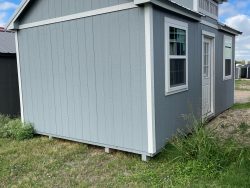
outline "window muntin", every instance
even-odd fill
[[[188,40],[188,24],[167,18],[165,18],[165,73],[166,95],[167,95],[183,91],[188,89],[188,56],[187,58],[188,50],[187,44]]]
[[[213,18],[216,18],[217,20],[218,14],[218,3],[217,3],[212,0],[199,0],[199,5],[198,3],[199,9],[200,12],[205,14]]]
[[[224,50],[223,67],[224,71],[223,69],[223,76],[224,80],[231,79],[232,77],[232,51],[233,53],[232,48],[232,37],[228,36],[224,36],[224,44],[223,46]]]
[[[185,30],[173,27],[169,27],[169,31],[170,35],[169,34],[170,42],[170,55],[186,55],[186,32]]]

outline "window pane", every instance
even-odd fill
[[[186,31],[184,30],[172,27],[169,28],[170,38],[170,55],[186,55]]]
[[[231,59],[226,59],[225,62],[225,76],[230,76],[231,74]]]
[[[186,83],[186,59],[170,59],[170,87],[174,87],[187,84]]]

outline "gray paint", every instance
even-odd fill
[[[171,0],[174,2],[185,7],[190,9],[193,10],[193,0]]]
[[[20,115],[20,109],[19,92],[18,81],[17,66],[16,55],[14,54],[6,54],[0,53],[0,114],[2,114],[14,116]]]
[[[0,31],[0,53],[5,54],[14,54],[16,53],[15,42],[15,36],[13,32],[6,32]]]
[[[117,5],[119,4],[132,2],[134,0],[37,0],[29,3],[29,5],[25,8],[27,9],[21,16],[19,20],[19,24],[24,24],[53,18],[58,17],[69,15],[81,12],[93,10],[106,7]]]
[[[202,90],[201,69],[202,71],[202,53],[201,49],[202,39],[202,30],[204,30],[215,33],[216,46],[215,53],[216,51],[215,74],[215,114],[217,115],[229,108],[233,103],[234,86],[233,79],[225,81],[223,79],[223,37],[224,33],[220,32],[215,29],[211,28],[185,18],[156,7],[155,6],[153,15],[154,25],[154,53],[155,60],[154,64],[155,74],[155,107],[156,129],[156,142],[157,150],[160,150],[165,144],[167,139],[171,138],[176,133],[177,129],[186,129],[187,122],[183,116],[187,116],[193,114],[198,118],[201,118]],[[164,40],[164,17],[168,17],[174,19],[188,23],[189,29],[188,57],[189,59],[189,91],[179,93],[165,97],[165,79]]]
[[[81,19],[22,30],[18,31],[23,96],[24,114],[25,121],[34,123],[36,131],[43,134],[111,147],[141,153],[147,153],[146,90],[144,16],[143,7],[127,10]]]
[[[143,7],[85,18],[65,22],[25,29],[18,32],[24,111],[24,120],[34,123],[37,133],[72,140],[143,154],[147,154],[148,143],[147,136],[146,83],[144,13]],[[202,25],[195,21],[160,8],[154,7],[153,15],[154,39],[154,68],[155,102],[156,148],[159,152],[168,139],[175,134],[177,129],[185,129],[186,121],[183,116],[193,113],[197,118],[201,117],[202,86],[201,73],[202,68],[201,59],[202,29],[216,33],[216,84],[215,105],[216,115],[230,107],[233,102],[233,80],[223,81],[223,33],[209,27]],[[165,96],[165,71],[164,48],[164,16],[189,23],[189,90],[181,93]],[[118,3],[131,2],[127,0],[87,1],[76,1],[70,4],[68,0],[62,4],[62,0],[57,2],[45,0],[31,3],[19,21],[21,23],[27,23],[113,5]],[[77,3],[87,3],[81,6]],[[215,20],[204,19],[211,22]]]

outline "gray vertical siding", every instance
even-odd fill
[[[171,138],[175,134],[177,129],[185,128],[186,122],[183,116],[188,114],[193,113],[199,117],[201,113],[201,97],[202,93],[201,86],[201,62],[198,60],[201,59],[201,52],[200,48],[201,42],[201,37],[196,37],[200,35],[199,26],[198,22],[193,22],[177,15],[175,15],[164,10],[156,8],[154,8],[153,16],[154,24],[154,51],[155,75],[154,79],[155,87],[155,110],[156,132],[156,142],[157,150],[160,150],[166,143],[167,139]],[[167,17],[188,23],[189,31],[188,29],[189,34],[188,39],[189,43],[188,46],[189,52],[188,51],[189,68],[188,66],[189,74],[189,89],[188,91],[175,94],[167,96],[165,96],[165,66],[164,37],[164,27],[165,25],[164,18]]]
[[[202,42],[202,30],[204,30],[215,33],[216,47],[215,78],[215,114],[217,115],[230,107],[233,103],[234,84],[233,83],[234,79],[223,81],[223,33],[211,28],[192,21],[187,18],[170,13],[168,11],[158,8],[154,8],[153,18],[154,22],[154,37],[155,75],[154,79],[155,85],[155,110],[156,132],[156,142],[157,150],[159,150],[165,145],[166,141],[174,135],[178,129],[182,129],[186,127],[187,123],[183,116],[193,114],[198,118],[201,118],[202,92],[202,52],[201,48]],[[189,73],[189,91],[178,93],[173,95],[165,96],[165,63],[164,56],[165,58],[164,49],[164,17],[168,17],[174,19],[188,23],[189,30],[188,42],[188,57],[189,65],[188,69]]]
[[[188,8],[192,10],[193,10],[193,0],[172,0],[173,2],[177,2],[176,3]]]
[[[20,50],[20,57],[24,110],[24,115],[25,121],[34,123],[35,128],[39,133],[57,136],[74,140],[85,141],[100,145],[104,145],[121,148],[140,153],[147,153],[146,90],[144,24],[144,12],[142,8],[136,8],[128,10],[49,25],[26,29],[19,31],[18,35]]]
[[[16,55],[14,54],[4,54],[0,53],[0,114],[2,114],[14,116],[20,115],[20,109],[19,92],[18,81],[17,66]]]
[[[132,2],[134,0],[35,0],[28,5],[27,10],[21,16],[19,20],[19,24],[24,24],[39,21],[57,17],[64,16],[81,12],[88,11],[105,7],[117,5],[119,4]]]
[[[215,114],[217,115],[229,108],[231,107],[234,102],[234,74],[232,74],[232,79],[227,80],[223,80],[223,54],[224,46],[223,42],[224,38],[224,35],[228,35],[233,37],[233,59],[232,64],[233,62],[232,68],[234,73],[234,57],[235,45],[234,38],[235,37],[230,34],[220,31],[204,25],[200,25],[200,30],[203,30],[214,33],[216,37],[215,38]]]

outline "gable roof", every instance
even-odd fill
[[[162,2],[158,0],[133,0],[134,4],[137,5],[148,3],[152,3],[163,8],[170,10],[177,13],[188,17],[192,19],[197,20],[199,21],[202,16],[206,16],[202,14],[177,3],[172,0],[165,0],[165,2]],[[5,28],[7,29],[5,30],[14,30],[15,28],[15,22],[18,18],[20,15],[31,1],[32,0],[22,0],[21,4],[20,5],[13,15],[10,20],[7,24]],[[236,35],[242,34],[242,32],[236,30],[230,27],[220,23],[218,23],[220,31],[221,30],[223,30]],[[218,3],[223,3],[229,1],[227,0],[213,0],[216,1]]]
[[[14,29],[14,23],[22,12],[24,10],[31,0],[22,0],[22,1],[17,9],[9,21],[5,27],[7,31],[8,30]]]
[[[15,42],[15,37],[14,33],[10,32],[1,32],[0,30],[0,53],[11,54],[12,54],[16,53]]]

